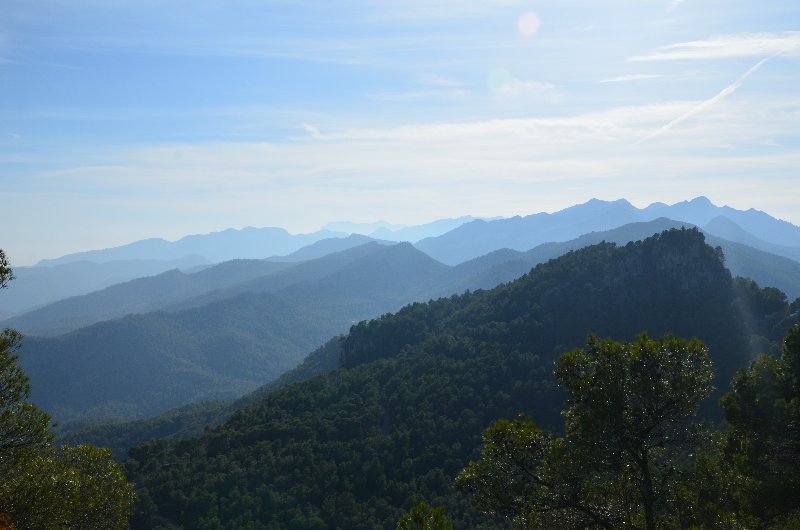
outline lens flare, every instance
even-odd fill
[[[533,12],[527,12],[520,16],[517,24],[517,28],[520,35],[526,38],[534,37],[540,28],[540,20],[538,15]]]

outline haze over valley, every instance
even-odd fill
[[[0,7],[0,430],[0,530],[597,530],[786,530],[800,528],[800,70],[800,3],[708,0],[433,0],[261,1],[5,0]]]

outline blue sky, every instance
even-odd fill
[[[3,247],[18,266],[79,250],[107,247],[149,237],[167,238],[243,226],[282,226],[294,232],[311,231],[337,219],[412,224],[458,215],[505,216],[555,210],[593,198],[626,198],[640,207],[655,201],[674,202],[700,195],[740,209],[755,208],[800,225],[800,4],[794,0],[432,0],[256,1],[0,0],[0,178],[2,198]]]

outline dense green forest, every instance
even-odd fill
[[[285,373],[278,378],[235,400],[208,401],[196,403],[173,409],[154,417],[128,422],[121,421],[113,422],[93,420],[82,420],[59,426],[60,432],[59,441],[63,443],[87,443],[112,449],[116,458],[120,460],[125,458],[129,448],[159,438],[185,438],[202,434],[206,428],[215,427],[223,422],[236,411],[250,404],[265,398],[277,390],[294,382],[307,380],[338,368],[341,351],[342,337],[335,337],[310,353],[301,364]]]
[[[238,411],[224,424],[192,440],[159,440],[133,449],[125,468],[141,497],[133,523],[138,528],[178,525],[185,528],[391,528],[417,498],[446,507],[457,528],[496,528],[498,521],[486,516],[452,482],[468,461],[478,459],[482,431],[494,421],[523,413],[557,437],[564,431],[560,414],[566,395],[553,374],[554,362],[562,353],[584,344],[588,333],[630,342],[644,330],[656,337],[671,332],[682,337],[697,337],[705,343],[715,366],[714,390],[700,405],[705,418],[722,419],[716,400],[729,388],[731,379],[759,351],[778,353],[783,336],[798,317],[781,292],[732,278],[724,266],[722,252],[707,245],[697,230],[675,230],[620,247],[606,243],[575,251],[537,267],[518,280],[489,291],[479,291],[406,307],[399,312],[354,326],[343,341],[339,370],[282,388]]]
[[[352,322],[401,307],[431,287],[446,267],[406,244],[387,246],[373,244],[368,248],[353,249],[339,259],[349,265],[331,270],[330,259],[265,276],[258,280],[274,289],[283,284],[277,293],[257,288],[252,281],[244,282],[255,290],[201,306],[174,312],[147,313],[99,323],[56,338],[28,338],[23,366],[37,384],[31,393],[35,402],[61,421],[90,417],[138,420],[197,400],[235,399],[296,366],[304,355],[333,336],[345,332]]]

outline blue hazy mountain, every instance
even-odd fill
[[[642,209],[637,208],[624,199],[613,201],[603,201],[596,199],[552,213],[539,213],[527,216],[489,221],[475,220],[440,236],[424,239],[416,243],[417,247],[443,263],[454,265],[502,248],[524,251],[546,242],[564,242],[593,231],[607,230],[631,223],[654,220],[663,217],[702,227],[710,224],[709,234],[719,228],[720,222],[711,222],[722,215],[740,228],[739,233],[745,240],[732,240],[769,252],[791,258],[800,254],[800,228],[787,222],[776,219],[763,212],[755,210],[740,211],[732,208],[714,206],[705,196],[671,205],[656,203]],[[727,230],[719,235],[734,237],[734,231]]]
[[[189,270],[211,264],[205,258],[195,255],[188,255],[175,260],[158,260],[136,259],[96,263],[85,261],[70,262],[58,265],[14,268],[15,279],[12,288],[5,291],[0,299],[0,318],[22,313],[58,300],[95,291],[130,279],[158,274],[171,269]]]
[[[708,233],[773,254],[796,260],[800,259],[800,228],[755,210],[740,211],[727,207],[716,207],[705,196],[671,205],[655,203],[643,209],[637,209],[625,200],[608,202],[595,199],[551,214],[542,213],[521,217],[482,220],[467,216],[454,219],[443,219],[419,226],[401,227],[382,222],[365,225],[344,222],[328,225],[348,232],[360,230],[380,239],[416,241],[419,248],[444,263],[455,264],[504,248],[526,251],[542,243],[568,241],[588,232],[606,230],[634,222],[649,221],[662,216],[700,226]],[[44,261],[40,265],[66,264],[80,259],[106,263],[109,259],[128,258],[139,260],[160,256],[159,260],[184,257],[187,253],[199,254],[197,265],[207,261],[218,262],[235,258],[264,258],[271,255],[275,261],[299,261],[311,259],[366,242],[365,236],[356,234],[348,238],[329,230],[303,235],[292,235],[280,228],[248,228],[186,237],[173,243],[158,239],[145,240],[110,249],[89,251]],[[151,267],[107,278],[102,273],[90,272],[91,266],[84,267],[84,272],[71,272],[29,282],[19,281],[15,294],[5,297],[0,306],[0,318],[6,318],[63,298],[86,293],[118,282],[155,274],[177,267],[186,270],[186,266],[174,264],[170,266]]]
[[[84,416],[131,418],[153,415],[173,407],[203,399],[233,398],[279,376],[300,362],[305,354],[335,335],[346,332],[352,323],[398,309],[431,289],[448,267],[430,258],[407,243],[386,246],[373,243],[354,250],[357,257],[346,266],[319,277],[291,283],[273,292],[248,292],[200,306],[174,312],[153,312],[102,322],[53,338],[27,337],[21,363],[33,383],[32,400],[60,420]]]
[[[187,255],[198,255],[213,263],[236,259],[262,259],[271,256],[288,254],[321,239],[345,235],[330,231],[319,231],[314,233],[293,235],[281,228],[258,228],[248,227],[240,230],[232,229],[200,235],[190,235],[173,242],[158,238],[143,240],[112,248],[75,253],[51,260],[43,260],[37,265],[50,265],[67,263],[77,261],[88,261],[100,263],[116,260],[139,259],[177,259]]]
[[[259,260],[233,260],[192,273],[187,273],[175,268],[157,275],[144,277],[113,285],[97,291],[63,299],[5,320],[1,324],[33,335],[46,336],[58,335],[105,320],[119,318],[130,314],[157,311],[209,292],[229,287],[285,269],[288,264]],[[91,264],[97,268],[104,265]],[[71,263],[61,267],[71,267]]]
[[[470,216],[463,216],[456,218],[452,218],[442,219],[422,225],[397,228],[382,227],[368,234],[377,239],[381,239],[393,241],[402,241],[415,242],[425,238],[438,236],[456,228],[466,223],[476,220],[477,218]]]
[[[17,328],[28,334],[53,336],[127,314],[161,310],[176,311],[196,307],[246,293],[274,292],[296,283],[322,278],[349,265],[354,260],[377,249],[379,243],[365,236],[352,235],[346,238],[332,238],[319,241],[281,259],[283,263],[260,260],[235,260],[210,267],[198,273],[188,274],[175,270],[152,277],[138,279],[81,296],[65,299],[6,320],[1,324]],[[432,297],[449,295],[471,289],[487,289],[519,277],[535,265],[579,248],[604,241],[620,244],[641,239],[670,228],[693,227],[690,223],[661,218],[652,221],[632,223],[607,231],[592,232],[566,242],[548,242],[524,252],[507,249],[501,249],[457,265],[441,278],[439,285],[427,294]],[[752,278],[760,285],[779,288],[792,299],[800,295],[800,262],[707,233],[708,243],[724,248],[726,264],[734,275]],[[730,221],[725,221],[729,233],[764,248],[776,247],[744,232]],[[299,264],[293,261],[318,255],[322,256]],[[717,227],[723,218],[716,218]]]
[[[628,223],[645,220],[641,212],[628,202],[624,200],[609,202],[594,199],[583,204],[574,206],[555,213],[539,213],[523,217],[519,216],[492,221],[476,220],[462,225],[438,237],[424,239],[417,242],[416,246],[439,261],[452,265],[457,264],[502,248],[524,251],[543,243],[557,241],[567,241],[589,232],[612,229]]]
[[[762,251],[781,256],[800,262],[800,246],[788,246],[767,242],[746,231],[740,226],[727,217],[721,215],[714,218],[702,227],[706,233],[755,248]]]
[[[668,205],[661,203],[654,203],[643,210],[648,218],[665,217],[689,222],[698,226],[705,226],[719,216],[724,216],[750,234],[764,241],[778,245],[792,247],[800,247],[800,227],[786,221],[777,219],[762,211],[753,209],[739,210],[726,206],[719,207],[713,204],[708,198],[702,196],[691,200]]]
[[[388,244],[395,243],[392,241],[381,241],[371,237],[355,233],[346,237],[330,238],[323,239],[304,247],[284,256],[273,256],[268,260],[278,262],[300,262],[322,257],[329,254],[345,250],[374,241],[379,243]]]

